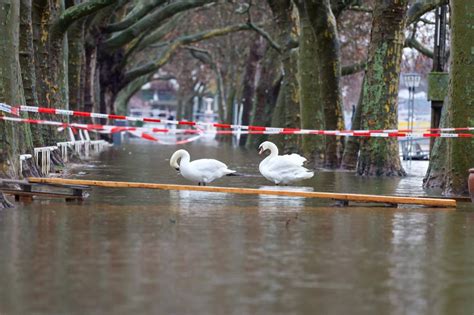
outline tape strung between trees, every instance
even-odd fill
[[[137,136],[152,141],[159,142],[161,141],[148,133],[175,134],[186,134],[190,135],[215,134],[231,135],[236,134],[261,134],[276,135],[280,134],[293,135],[321,135],[338,136],[361,137],[403,138],[474,138],[474,134],[458,133],[419,133],[407,132],[396,130],[383,130],[379,131],[369,130],[340,130],[290,130],[283,128],[266,128],[269,130],[255,130],[255,128],[251,130],[221,130],[217,131],[213,130],[197,129],[177,129],[138,127],[131,127],[110,125],[90,124],[68,123],[54,121],[27,119],[14,117],[0,116],[0,120],[12,121],[13,122],[54,126],[62,128],[74,128],[103,133],[108,133],[129,132]],[[196,140],[195,139],[178,142],[172,144],[181,144]]]

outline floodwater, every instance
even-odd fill
[[[41,201],[12,210],[0,210],[0,314],[345,314],[474,314],[474,212],[469,203],[455,210],[405,207],[397,208],[367,206],[333,207],[329,201],[269,196],[238,195],[197,192],[94,188],[83,205],[67,204],[63,201]],[[169,165],[169,157],[177,147],[135,142],[103,152],[99,160],[74,170],[74,178],[187,184]],[[408,195],[423,195],[420,185],[426,162],[413,162],[409,170],[412,175],[402,179],[362,179],[345,172],[318,171],[315,178],[287,188],[321,191]],[[186,145],[192,158],[217,157],[241,173],[257,175],[260,158],[255,150],[236,149],[209,141]],[[261,177],[230,177],[216,181],[215,185],[246,187],[272,186]]]

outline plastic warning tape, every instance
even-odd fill
[[[48,108],[22,105],[17,107],[20,111],[58,115],[92,118],[98,118],[114,120],[138,121],[152,123],[157,123],[195,127],[212,127],[222,129],[242,130],[256,132],[278,132],[304,134],[315,134],[343,136],[350,132],[367,133],[392,133],[396,132],[407,133],[419,133],[419,131],[428,131],[435,134],[445,132],[473,131],[474,127],[450,128],[423,128],[407,129],[359,130],[318,130],[294,128],[285,128],[269,127],[246,125],[238,125],[218,123],[192,121],[160,119],[149,117],[136,117],[121,115],[66,110],[62,109]]]
[[[142,132],[141,137],[153,141],[158,140],[149,134],[152,133],[160,133],[188,135],[201,135],[205,134],[212,135],[223,134],[221,135],[244,134],[267,134],[271,135],[282,134],[290,135],[307,134],[320,135],[343,136],[365,137],[418,138],[473,138],[474,134],[458,133],[429,133],[401,132],[397,131],[393,132],[379,132],[357,131],[327,131],[321,130],[317,131],[299,130],[281,130],[283,131],[271,130],[256,131],[248,130],[235,130],[231,131],[225,130],[185,129],[151,128],[152,127],[135,127],[108,125],[94,124],[67,123],[54,121],[30,119],[2,116],[1,115],[0,120],[33,124],[47,125],[65,128],[76,128],[91,131],[107,133],[130,132],[136,134]]]

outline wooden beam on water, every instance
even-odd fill
[[[437,207],[456,208],[456,200],[450,199],[429,198],[390,196],[359,194],[336,193],[318,192],[291,191],[287,190],[269,190],[249,188],[202,186],[184,185],[131,182],[109,181],[71,179],[55,178],[28,178],[28,182],[35,183],[75,185],[84,185],[115,188],[136,188],[149,189],[172,190],[202,191],[207,192],[242,194],[256,194],[298,197],[328,199],[369,203],[400,204],[408,204]]]

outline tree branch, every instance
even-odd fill
[[[204,64],[207,64],[211,66],[212,69],[215,64],[215,63],[213,59],[212,54],[207,50],[191,46],[183,46],[183,48],[189,50],[192,56],[197,59]]]
[[[419,0],[413,4],[408,10],[407,15],[407,25],[409,25],[415,22],[423,15],[428,12],[433,10],[437,7],[439,6],[448,4],[449,0]]]
[[[427,19],[423,18],[420,18],[417,20],[425,24],[430,25],[435,25],[436,23]]]
[[[359,6],[359,4],[360,0],[331,0],[331,9],[333,13],[336,18],[337,19],[344,10],[348,9],[353,6]]]
[[[434,52],[422,44],[414,38],[412,37],[405,39],[405,47],[407,47],[415,49],[421,53],[422,54],[432,59],[434,58]]]
[[[206,4],[212,3],[217,0],[185,0],[177,2],[173,2],[162,9],[152,13],[141,19],[125,30],[120,32],[103,43],[105,49],[110,50],[116,49],[126,45],[142,33],[155,26],[163,22],[164,20],[173,16],[180,12],[205,5]]]
[[[161,26],[150,34],[149,34],[138,44],[137,51],[140,51],[153,44],[161,40],[162,39],[175,28],[179,24],[183,17],[183,13],[176,15],[163,25]]]
[[[133,9],[122,21],[109,25],[103,30],[107,33],[115,32],[123,30],[138,22],[141,18],[149,13],[159,6],[168,1],[166,0],[153,0],[139,6]]]
[[[250,28],[254,30],[258,33],[269,42],[270,46],[276,50],[280,55],[282,51],[282,50],[279,44],[274,41],[268,33],[257,25],[249,21],[248,24],[250,27]]]
[[[89,15],[101,9],[110,5],[118,2],[118,0],[89,0],[89,1],[79,4],[69,8],[63,12],[59,18],[51,27],[51,35],[53,39],[58,39],[64,35],[70,25],[74,22],[81,18]]]
[[[118,93],[115,104],[115,110],[117,114],[121,114],[126,115],[127,113],[127,105],[130,99],[134,94],[140,90],[143,85],[149,82],[161,80],[159,81],[168,81],[177,78],[173,75],[161,75],[156,78],[153,74],[149,74],[142,77],[140,77],[131,82],[122,88]]]
[[[352,11],[360,12],[364,13],[368,13],[372,14],[374,10],[368,7],[362,6],[350,6],[348,9]]]
[[[351,65],[343,66],[341,68],[341,75],[344,76],[350,75],[363,71],[365,71],[367,64],[367,60],[365,60]]]
[[[168,62],[174,52],[181,46],[224,35],[234,32],[245,30],[251,30],[250,26],[246,23],[244,24],[239,24],[222,28],[205,31],[195,34],[182,36],[168,43],[162,43],[168,47],[162,52],[157,60],[131,70],[126,73],[124,77],[124,84],[127,84],[136,78],[156,71],[163,65]]]

